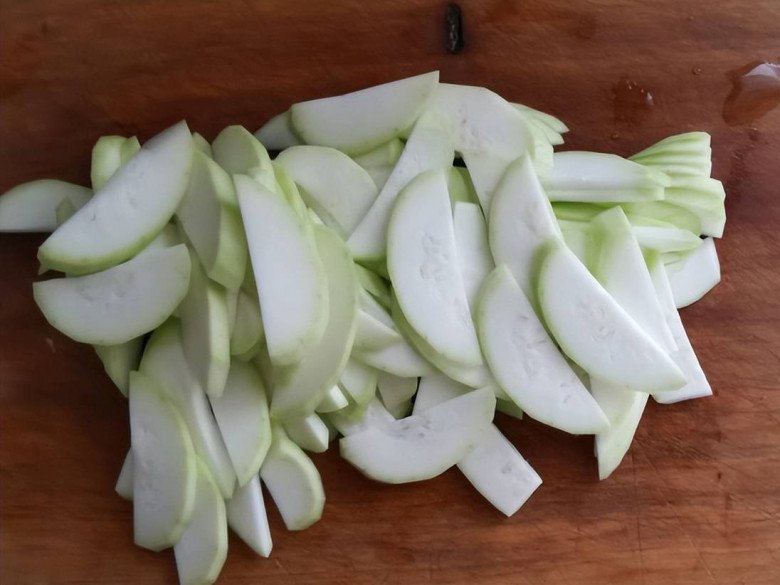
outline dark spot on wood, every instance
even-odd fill
[[[460,52],[464,46],[463,25],[463,16],[462,11],[459,5],[455,3],[451,3],[447,5],[445,12],[445,46],[447,53],[456,54]]]

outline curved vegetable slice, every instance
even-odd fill
[[[387,483],[406,483],[435,477],[457,463],[477,445],[492,421],[496,398],[489,389],[479,389],[437,405],[424,412],[381,426],[373,426],[365,430],[340,439],[341,456],[369,477]]]
[[[327,277],[327,291],[325,296],[330,306],[325,309],[327,324],[319,342],[315,344],[302,356],[302,360],[288,375],[278,377],[274,382],[271,412],[276,418],[280,419],[311,414],[327,392],[337,383],[352,350],[357,324],[358,296],[358,285],[353,263],[346,246],[334,231],[323,226],[316,226],[314,230],[316,243]],[[266,326],[266,337],[269,337],[267,321]]]
[[[192,135],[194,148],[210,158],[213,158],[213,152],[210,143],[200,134],[195,131]]]
[[[123,395],[127,395],[129,383],[129,373],[137,369],[140,361],[143,345],[143,337],[138,337],[121,344],[115,345],[96,345],[95,350],[104,367],[107,374]]]
[[[264,387],[259,374],[253,365],[234,360],[231,366],[224,392],[220,397],[210,399],[211,406],[222,435],[240,486],[245,485],[253,475],[258,473],[271,442],[271,434],[268,404]]]
[[[339,96],[317,99],[293,105],[290,110],[292,127],[305,143],[333,147],[352,155],[366,152],[395,137],[412,125],[420,114],[429,96],[438,83],[439,73],[436,71],[379,85]]]
[[[134,541],[139,546],[156,551],[172,546],[179,540],[193,514],[196,488],[196,459],[191,441],[183,420],[174,407],[160,395],[153,382],[138,372],[132,372],[130,379],[129,400],[133,477]]]
[[[490,503],[507,516],[514,514],[541,484],[542,480],[511,443],[498,429],[495,425],[491,424],[486,430],[482,439],[476,447],[457,463],[458,467],[469,481]],[[414,408],[414,414],[420,413],[439,404],[463,394],[470,389],[442,375],[421,378]]]
[[[313,413],[305,417],[287,420],[282,426],[290,439],[303,449],[308,451],[321,453],[326,451],[329,443],[329,431],[327,426],[317,413]]]
[[[277,426],[273,428],[273,440],[260,473],[261,478],[266,485],[277,507],[288,530],[303,530],[320,519],[325,501],[324,492],[320,475],[313,463],[300,448],[287,437],[281,427]]]
[[[686,385],[676,391],[659,393],[652,396],[657,402],[667,404],[689,399],[712,395],[712,390],[693,349],[677,310],[666,270],[660,258],[656,255],[647,259],[653,284],[657,294],[667,323],[673,334],[677,348],[670,355],[675,362],[685,374],[687,379]]]
[[[185,123],[180,122],[149,140],[140,151],[116,172],[104,187],[43,243],[38,252],[39,260],[47,267],[73,274],[82,274],[107,268],[129,259],[150,242],[171,218],[183,197],[189,181],[194,149],[190,132]]]
[[[658,344],[649,337],[603,288],[571,251],[558,241],[552,240],[544,254],[539,277],[538,296],[542,312],[547,325],[564,352],[591,375],[616,384],[623,384],[645,392],[657,392],[676,389],[685,384],[685,376]]]
[[[531,157],[535,158],[535,136],[521,114],[500,96],[485,88],[445,84],[440,84],[432,97],[429,109],[437,112],[447,120],[452,137],[455,151],[461,153],[484,211],[488,214],[493,192],[507,166],[511,161],[527,152]]]
[[[721,181],[708,177],[675,177],[671,185],[665,190],[665,197],[668,202],[683,208],[694,214],[699,218],[701,225],[701,234],[709,236],[722,237],[726,220],[725,203],[725,192]]]
[[[262,184],[265,188],[274,192],[278,191],[271,160],[264,146],[248,131],[244,127],[237,125],[225,127],[212,143],[213,159],[226,171],[232,175],[239,174],[248,175]]]
[[[185,195],[176,213],[182,228],[200,260],[209,278],[229,289],[237,289],[243,281],[248,260],[246,242],[233,183],[229,175],[212,160],[198,151],[194,157],[192,179]]]
[[[649,336],[669,352],[676,349],[675,341],[663,315],[641,248],[624,213],[620,207],[615,207],[598,215],[590,224],[592,240],[592,272],[606,290]]]
[[[230,497],[234,489],[236,478],[224,441],[205,394],[194,377],[185,358],[182,346],[180,323],[175,319],[171,319],[155,331],[148,342],[138,369],[157,384],[163,396],[173,404],[183,418],[188,428],[196,454],[205,461],[225,498]]]
[[[250,255],[256,282],[268,351],[274,365],[289,365],[298,362],[308,350],[321,339],[328,321],[328,303],[326,274],[313,241],[309,236],[309,227],[296,213],[283,196],[268,190],[248,176],[236,175],[234,179],[242,213]]]
[[[180,585],[200,585],[215,582],[226,560],[228,545],[227,522],[225,505],[219,490],[205,465],[198,460],[195,493],[195,505],[191,519],[181,538],[174,546],[174,552]]]
[[[401,340],[401,336],[399,332],[375,318],[364,310],[360,310],[358,314],[357,327],[354,347],[359,350],[370,351],[378,351]]]
[[[323,414],[340,410],[349,406],[349,399],[342,391],[338,385],[334,385],[330,389],[326,391],[316,408],[316,412]]]
[[[404,378],[383,372],[378,377],[377,387],[379,395],[383,403],[388,410],[392,411],[401,404],[406,402],[413,398],[417,390],[418,379],[416,377]]]
[[[328,418],[332,424],[336,427],[337,431],[345,437],[371,428],[384,426],[395,422],[395,418],[385,407],[378,398],[373,398],[364,405],[362,405],[358,408],[347,409],[329,414]]]
[[[499,266],[488,277],[479,299],[476,317],[482,347],[487,362],[498,384],[525,413],[545,424],[575,434],[591,434],[607,428],[608,423],[603,413],[550,338],[526,297],[514,280],[506,266]]]
[[[546,126],[557,134],[563,134],[569,132],[569,129],[565,123],[558,118],[552,115],[519,103],[513,103],[512,105],[520,111],[537,120],[541,124]]]
[[[399,160],[390,176],[379,193],[374,203],[350,236],[348,244],[354,257],[359,260],[376,260],[384,257],[386,252],[388,226],[395,202],[400,192],[410,181],[423,172],[434,169],[445,169],[451,166],[454,154],[451,133],[446,119],[436,112],[428,111],[423,114],[415,124]]]
[[[245,353],[262,341],[263,337],[263,325],[258,298],[253,294],[239,288],[237,295],[234,323],[230,341],[230,350],[232,355],[240,355]]]
[[[627,202],[664,199],[664,188],[671,184],[669,177],[661,172],[615,155],[591,152],[575,151],[555,153],[552,173],[545,182],[545,188],[550,201],[613,202]]]
[[[374,397],[376,392],[379,372],[375,369],[365,365],[351,358],[347,362],[339,380],[339,386],[356,404],[361,405],[366,403]]]
[[[224,289],[206,276],[197,258],[191,253],[191,268],[189,290],[178,309],[181,325],[184,353],[192,371],[207,394],[215,397],[222,394],[230,365],[230,339],[227,302]]]
[[[465,366],[447,359],[438,352],[420,336],[413,329],[408,323],[397,305],[394,309],[394,316],[399,328],[417,351],[422,356],[438,370],[444,373],[452,379],[472,388],[480,388],[495,382],[489,370],[483,363],[477,366]],[[424,372],[414,375],[419,376],[428,375]],[[429,367],[428,374],[432,373],[433,369]]]
[[[595,378],[591,378],[591,392],[609,420],[609,428],[595,435],[595,449],[598,462],[599,478],[604,481],[618,467],[628,450],[631,444],[647,402],[649,395],[643,392],[634,391],[633,387],[625,387]]]
[[[662,253],[693,251],[701,245],[702,241],[695,233],[679,229],[669,224],[665,227],[657,225],[634,225],[632,229],[634,234],[642,247]]]
[[[535,292],[531,281],[540,250],[550,237],[561,234],[548,198],[537,177],[529,158],[523,157],[510,165],[494,194],[490,212],[489,231],[490,248],[497,265],[504,264],[508,267],[513,277],[528,298],[535,302]]]
[[[343,237],[349,236],[367,213],[377,196],[377,189],[371,177],[365,170],[346,155],[336,149],[317,146],[296,146],[283,151],[277,158],[275,162],[283,167],[288,176],[301,188],[301,195],[308,206],[315,211],[325,224],[334,229]]]
[[[467,366],[479,366],[482,360],[457,260],[451,207],[443,171],[430,171],[420,175],[410,183],[396,202],[388,232],[388,268],[399,304],[408,322],[421,337],[446,359]]]
[[[141,146],[136,136],[128,138],[121,136],[104,136],[99,138],[92,150],[92,154],[90,174],[92,187],[94,191],[100,190],[123,164],[139,151]]]
[[[457,202],[480,204],[468,170],[463,167],[452,166],[449,170],[447,178],[448,189],[453,207],[456,207]]]
[[[403,377],[411,377],[424,375],[436,371],[404,338],[402,340],[380,350],[370,351],[355,350],[352,357],[364,364],[379,370]]]
[[[511,105],[516,108],[523,116],[528,124],[533,128],[535,132],[539,132],[543,137],[547,141],[552,145],[559,145],[565,143],[559,129],[564,128],[563,133],[569,129],[558,119],[550,115],[521,104],[515,103]]]
[[[272,548],[272,540],[262,493],[259,476],[255,474],[245,486],[237,488],[231,499],[226,501],[226,508],[228,525],[243,541],[259,555],[266,558],[270,555]]]
[[[292,129],[291,119],[289,111],[285,111],[271,118],[259,129],[253,134],[267,149],[276,150],[283,150],[287,148],[301,144],[301,142]]]
[[[700,247],[685,259],[668,265],[667,272],[675,303],[678,308],[683,308],[699,300],[716,285],[720,282],[720,266],[713,238],[705,239]]]
[[[129,501],[133,500],[133,484],[134,468],[132,450],[132,448],[128,450],[118,477],[115,487],[115,491],[123,498]]]
[[[487,226],[482,211],[478,205],[471,203],[457,202],[454,206],[453,222],[457,256],[464,288],[470,307],[472,311],[482,283],[494,266],[488,239]]]
[[[88,188],[57,180],[42,179],[21,184],[9,190],[0,197],[0,232],[50,232],[58,228],[57,213],[58,206],[68,200],[75,210],[84,205],[92,196],[92,191]]]
[[[710,176],[712,163],[711,158],[710,135],[705,132],[690,132],[668,137],[629,158],[634,161],[646,166],[654,167],[672,176]]]
[[[186,294],[190,275],[190,259],[186,246],[179,245],[171,248],[150,251],[120,265],[95,274],[73,278],[63,278],[34,283],[33,288],[34,298],[49,323],[73,339],[82,342],[103,345],[119,344],[137,337],[159,326],[174,310]]]
[[[353,160],[359,165],[368,171],[371,168],[379,167],[394,166],[400,157],[404,147],[403,141],[398,138],[394,138],[380,145],[370,151],[364,153],[353,157]]]

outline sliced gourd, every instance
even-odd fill
[[[199,152],[194,155],[192,179],[185,195],[176,213],[183,230],[194,249],[209,278],[231,290],[237,289],[243,283],[248,258],[246,242],[234,187],[230,176],[210,158]]]
[[[458,467],[474,487],[493,505],[505,515],[512,516],[543,482],[539,476],[494,424],[490,424],[478,445],[457,463]],[[443,375],[421,378],[413,414],[421,413],[428,409],[468,392],[470,388],[460,385]]]
[[[285,431],[290,439],[303,449],[308,451],[321,453],[326,451],[329,443],[329,429],[317,413],[313,413],[304,417],[288,420],[283,425]]]
[[[495,404],[495,397],[489,389],[479,389],[445,402],[418,414],[381,426],[375,426],[340,439],[341,456],[369,477],[387,483],[406,483],[435,477],[457,463],[480,442],[485,431],[491,425]]]
[[[371,400],[375,395],[378,381],[379,371],[350,358],[343,369],[339,383],[340,388],[345,391],[349,398],[359,405],[364,404]]]
[[[439,72],[436,71],[387,83],[339,96],[324,98],[298,103],[292,106],[290,112],[292,127],[305,143],[333,147],[352,155],[367,152],[395,137],[412,125],[422,111],[431,93],[438,84]]]
[[[254,365],[235,361],[231,365],[224,392],[218,397],[210,397],[210,403],[223,438],[240,487],[244,485],[259,471],[271,443],[271,434],[268,401],[262,380]]]
[[[517,160],[510,165],[495,192],[491,209],[489,225],[489,236],[490,248],[497,265],[506,264],[514,278],[528,298],[535,302],[532,278],[540,250],[549,238],[561,233],[546,194],[539,181],[529,159],[525,157]]]
[[[278,365],[290,365],[298,362],[310,347],[314,346],[321,338],[328,320],[327,282],[323,265],[306,226],[284,197],[265,188],[248,176],[236,175],[234,179],[241,208],[253,270],[255,277],[268,350],[272,361]]]
[[[225,504],[218,488],[205,464],[198,460],[195,493],[195,505],[191,519],[186,529],[174,547],[174,552],[180,585],[200,585],[214,583],[222,569],[227,555],[228,545],[227,522]]]
[[[591,375],[616,384],[621,384],[646,392],[657,392],[677,389],[685,384],[685,376],[658,344],[645,333],[604,289],[569,249],[559,241],[553,239],[544,253],[539,276],[538,297],[545,322],[563,351]]]
[[[182,417],[170,403],[164,399],[152,381],[139,372],[133,372],[130,378],[129,403],[133,475],[134,540],[137,545],[150,550],[157,551],[173,546],[181,537],[191,518],[194,510],[196,487],[196,458],[188,432]]]
[[[233,125],[222,130],[212,144],[213,158],[221,167],[231,175],[240,174],[250,176],[262,184],[265,188],[274,192],[278,191],[271,160],[264,146],[248,131],[243,126]]]
[[[132,257],[153,239],[174,214],[186,190],[190,177],[193,155],[191,134],[185,123],[180,122],[146,142],[140,151],[114,174],[106,185],[43,243],[38,252],[39,260],[47,267],[72,274],[83,274],[111,267]]]
[[[440,354],[449,360],[467,366],[479,366],[482,360],[456,255],[452,212],[443,171],[429,171],[418,176],[406,187],[396,203],[388,230],[388,269],[400,307],[411,327]]]
[[[57,210],[60,205],[68,202],[73,212],[85,204],[92,196],[92,191],[88,188],[57,180],[42,179],[20,184],[0,196],[0,232],[52,232],[60,225],[57,218]]]
[[[457,259],[459,264],[461,277],[470,308],[473,310],[477,295],[483,282],[494,266],[488,239],[487,223],[478,204],[459,202],[455,204],[453,220]]]
[[[100,190],[123,164],[139,151],[141,146],[136,136],[128,138],[121,136],[101,136],[93,147],[90,172],[92,187],[94,191]]]
[[[358,286],[352,260],[345,244],[334,231],[324,226],[315,226],[315,237],[327,283],[326,298],[329,304],[324,311],[327,316],[327,323],[321,338],[303,356],[302,361],[285,376],[275,379],[271,404],[271,412],[279,420],[296,416],[305,416],[314,411],[326,392],[336,385],[352,350],[356,330],[358,303]],[[268,322],[264,319],[266,338],[270,339]],[[289,295],[291,291],[287,290],[283,292]]]
[[[313,209],[324,223],[334,229],[343,237],[348,237],[354,230],[377,198],[377,189],[369,174],[345,154],[333,148],[314,146],[296,146],[283,151],[277,158],[275,162],[283,167],[287,174],[301,189],[301,195],[308,206]]]
[[[224,497],[229,498],[233,492],[236,478],[228,452],[205,393],[192,373],[184,355],[181,336],[181,327],[177,319],[171,319],[155,331],[147,343],[139,368],[141,372],[155,382],[165,398],[175,406],[185,421],[196,453],[208,466]]]
[[[552,172],[545,182],[545,188],[550,201],[615,202],[651,201],[664,198],[664,188],[671,184],[669,177],[660,171],[646,167],[616,155],[581,151],[555,152]]]
[[[265,507],[259,476],[255,474],[244,486],[237,488],[232,497],[225,502],[228,525],[247,545],[259,555],[266,558],[270,555],[272,548],[272,540]]]
[[[286,111],[271,118],[259,129],[255,132],[255,136],[267,149],[276,150],[283,150],[287,148],[301,144],[300,140],[293,130],[291,125],[290,112]]]
[[[133,462],[132,447],[127,453],[115,485],[115,491],[123,498],[127,500],[133,500],[134,465]]]
[[[192,254],[191,259],[191,271],[189,289],[179,308],[184,352],[191,370],[207,394],[212,397],[217,397],[222,394],[230,365],[230,339],[227,303],[224,288],[209,279],[203,271],[197,258]]]
[[[454,154],[451,135],[446,119],[435,112],[425,112],[415,124],[399,160],[390,176],[371,207],[348,239],[348,244],[354,257],[360,261],[382,259],[386,252],[388,226],[395,202],[400,192],[408,183],[422,172],[433,169],[445,169],[451,166]]]
[[[161,324],[174,310],[186,294],[190,275],[190,260],[186,246],[179,245],[171,248],[151,251],[105,271],[75,278],[62,278],[34,283],[33,292],[37,304],[50,324],[73,339],[82,342],[101,345],[113,345],[123,343],[150,331]]]
[[[95,350],[104,367],[106,373],[123,395],[127,396],[130,372],[137,369],[139,364],[143,346],[143,337],[138,337],[117,345],[96,345]]]
[[[478,302],[476,317],[481,344],[487,362],[498,384],[525,413],[550,426],[575,434],[590,434],[606,428],[608,424],[603,413],[566,361],[544,328],[527,298],[512,277],[507,267],[502,265],[496,268],[487,279]]]
[[[687,379],[686,385],[675,391],[654,394],[653,398],[658,402],[667,404],[689,399],[712,395],[712,390],[690,342],[676,307],[671,286],[663,263],[658,255],[651,255],[648,261],[652,281],[663,311],[664,317],[674,337],[677,349],[669,354],[684,373]]]
[[[602,285],[638,325],[663,347],[667,352],[676,349],[675,341],[664,317],[639,244],[625,215],[620,207],[615,207],[598,215],[590,224],[592,240],[592,255],[591,270]]]
[[[274,426],[273,431],[273,440],[260,473],[261,478],[266,485],[277,507],[288,530],[302,530],[310,526],[320,519],[323,510],[325,498],[320,474],[314,464],[299,447],[288,438],[280,426]]]
[[[316,413],[328,413],[343,409],[349,405],[349,399],[338,385],[334,385],[325,393],[316,408]]]
[[[683,308],[699,300],[716,285],[721,281],[720,266],[713,238],[705,239],[700,247],[683,260],[667,265],[667,272],[675,303],[678,308]]]

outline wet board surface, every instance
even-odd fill
[[[519,514],[507,520],[485,503],[455,469],[423,485],[385,486],[367,481],[331,451],[315,457],[328,497],[322,521],[302,533],[287,532],[269,505],[275,549],[270,560],[257,558],[234,536],[220,583],[417,584],[423,583],[538,584],[780,584],[780,137],[780,109],[771,110],[771,91],[747,113],[723,112],[733,85],[728,73],[753,62],[780,59],[780,5],[776,0],[711,2],[683,0],[636,3],[607,1],[526,3],[497,0],[463,2],[465,46],[457,56],[445,53],[444,3],[423,1],[155,2],[2,0],[0,4],[0,192],[23,180],[48,177],[87,183],[90,146],[101,133],[137,134],[142,140],[182,117],[210,139],[230,122],[253,129],[294,101],[336,93],[437,68],[445,81],[488,86],[506,97],[559,115],[571,128],[566,146],[629,154],[669,134],[698,129],[713,133],[714,175],[726,184],[728,219],[725,238],[718,242],[724,281],[700,303],[683,311],[684,322],[716,394],[713,398],[670,406],[650,405],[622,467],[606,482],[598,483],[591,437],[572,437],[532,422],[497,417],[498,424],[546,481]],[[0,236],[0,583],[6,584],[95,583],[177,583],[172,553],[149,553],[132,545],[131,506],[112,491],[129,442],[126,402],[106,378],[91,348],[66,340],[44,322],[30,298],[41,235]]]

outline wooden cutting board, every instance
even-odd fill
[[[713,134],[714,175],[726,183],[728,218],[725,238],[718,242],[724,281],[700,303],[683,311],[683,318],[716,394],[713,398],[670,406],[650,404],[628,457],[610,480],[598,483],[591,437],[572,437],[527,420],[497,419],[500,427],[540,473],[545,483],[518,514],[507,520],[485,503],[455,469],[423,485],[387,486],[371,483],[339,459],[335,450],[314,458],[322,473],[328,499],[322,521],[303,533],[287,532],[269,505],[275,547],[271,559],[259,559],[234,537],[220,583],[424,584],[780,584],[780,108],[741,125],[727,126],[721,114],[732,83],[727,73],[753,61],[780,58],[780,3],[774,0],[708,2],[703,0],[517,2],[501,0],[463,1],[465,48],[457,56],[444,52],[443,3],[422,1],[193,1],[1,0],[0,5],[0,192],[27,179],[49,177],[87,183],[90,147],[101,133],[137,134],[142,140],[182,117],[209,138],[230,122],[255,128],[294,101],[341,92],[438,68],[444,81],[489,86],[506,97],[559,115],[571,127],[566,146],[629,154],[669,134],[698,129]],[[30,300],[40,236],[0,235],[0,582],[4,585],[68,583],[176,583],[173,555],[148,553],[132,545],[131,506],[112,492],[129,441],[126,402],[111,386],[90,348],[70,342],[47,325]]]

